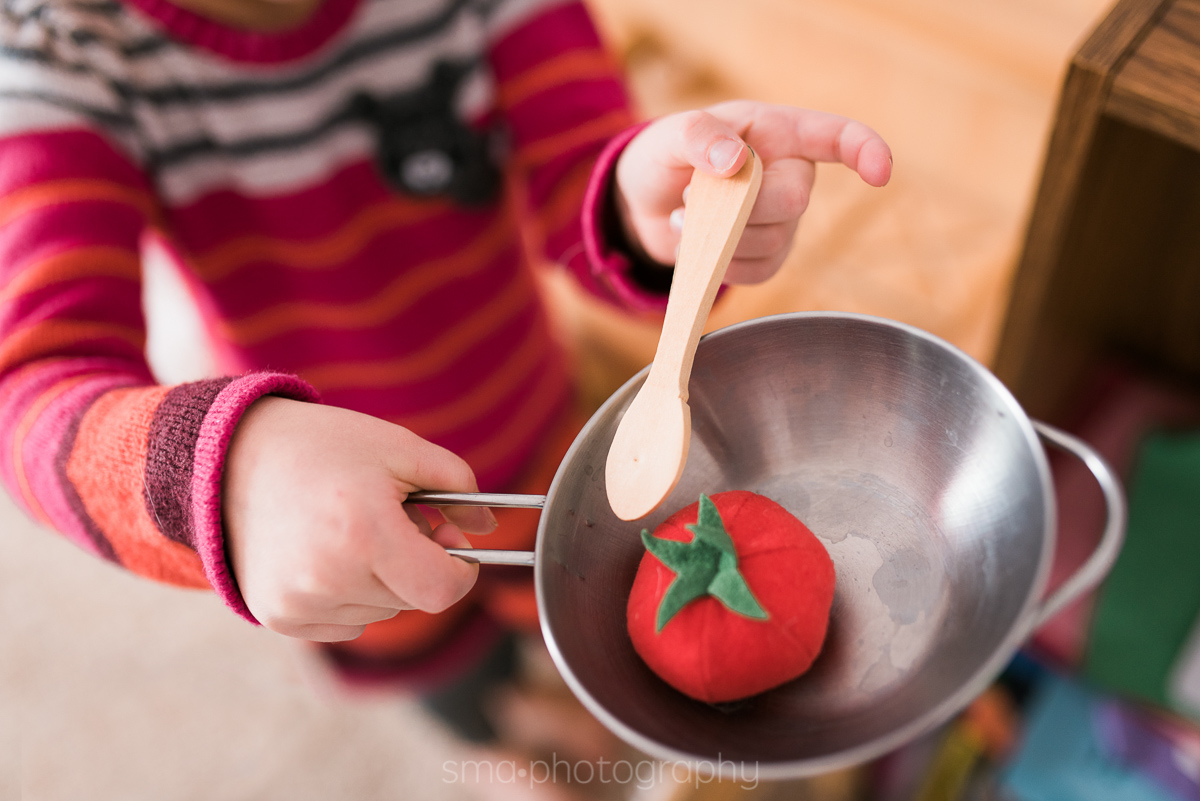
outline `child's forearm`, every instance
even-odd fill
[[[313,399],[312,389],[291,376],[262,373],[168,388],[157,386],[144,357],[145,334],[141,306],[139,239],[153,212],[153,199],[138,169],[94,132],[77,129],[0,138],[0,240],[0,452],[0,474],[9,490],[35,519],[57,530],[83,548],[147,577],[189,587],[215,586],[234,608],[241,603],[226,570],[220,518],[219,485],[225,446],[242,409],[267,392]]]

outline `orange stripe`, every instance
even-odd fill
[[[57,253],[21,269],[0,293],[0,303],[4,303],[29,292],[58,283],[92,276],[119,277],[137,281],[140,277],[140,260],[138,254],[122,248],[102,246],[76,248]]]
[[[0,343],[0,374],[20,363],[51,354],[68,347],[84,342],[112,338],[123,340],[139,351],[143,350],[145,345],[145,335],[143,330],[114,324],[62,319],[50,319],[9,334]]]
[[[561,362],[556,362],[555,368],[543,372],[537,385],[530,394],[530,405],[510,417],[506,426],[500,429],[489,439],[460,455],[476,473],[484,473],[492,469],[522,444],[533,438],[535,432],[546,425],[555,404],[563,398],[561,388],[566,384],[561,368]]]
[[[320,269],[338,267],[346,260],[360,251],[378,234],[396,226],[413,224],[444,213],[449,209],[449,204],[443,201],[415,203],[389,199],[364,210],[338,230],[326,237],[309,242],[300,242],[256,235],[241,237],[225,243],[208,253],[194,259],[196,270],[201,277],[210,281],[225,277],[251,261],[272,261],[300,269]]]
[[[560,133],[549,136],[526,145],[518,151],[515,161],[520,168],[529,169],[539,164],[544,164],[560,154],[581,146],[594,143],[600,144],[631,125],[632,119],[627,109],[617,109],[582,125],[570,128]]]
[[[428,294],[455,279],[467,276],[479,270],[504,248],[515,245],[510,220],[500,217],[467,247],[449,256],[424,263],[419,269],[404,273],[381,291],[360,302],[336,305],[311,302],[297,302],[278,305],[236,321],[226,321],[221,326],[224,335],[232,341],[243,345],[252,344],[289,331],[300,329],[365,329],[392,319],[405,310],[421,302]]]
[[[535,220],[538,231],[543,238],[547,238],[570,223],[574,224],[578,222],[582,205],[582,199],[590,182],[594,164],[589,160],[578,165],[559,183],[551,197],[542,203]]]
[[[148,218],[156,217],[156,207],[152,198],[147,192],[110,181],[95,179],[66,179],[36,184],[7,194],[0,201],[0,226],[6,225],[15,218],[43,207],[80,202],[96,201],[119,203],[134,207]]]
[[[190,548],[163,536],[149,516],[143,496],[145,460],[149,429],[155,411],[168,391],[167,386],[114,390],[103,395],[84,413],[66,471],[92,521],[103,531],[122,565],[136,573],[159,580],[190,587],[208,587],[199,556]]]
[[[484,417],[505,400],[512,389],[522,385],[545,361],[544,357],[549,347],[549,341],[540,325],[535,327],[523,342],[483,381],[472,386],[470,392],[447,404],[425,412],[393,418],[394,421],[426,439],[433,439],[448,432],[462,428]]]
[[[53,522],[43,508],[30,487],[24,465],[22,451],[25,438],[43,411],[58,397],[90,376],[78,375],[60,381],[41,394],[27,410],[19,422],[14,434],[12,450],[14,469],[17,483],[23,498],[37,519],[48,526],[53,526]],[[40,454],[40,458],[44,459],[52,455]]]
[[[605,51],[601,50],[572,51],[540,64],[514,78],[510,79],[499,86],[499,96],[502,106],[510,108],[538,93],[574,82],[606,78],[619,79],[617,67]]]
[[[322,392],[352,388],[383,387],[420,380],[442,370],[468,350],[484,340],[527,309],[529,304],[519,302],[524,298],[533,296],[534,291],[526,280],[511,282],[506,289],[480,309],[470,314],[460,326],[448,329],[448,335],[415,353],[391,360],[332,364],[300,370],[301,375]]]

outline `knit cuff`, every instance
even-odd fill
[[[654,270],[667,276],[671,271],[658,267],[650,268],[640,264],[628,250],[617,219],[612,194],[616,162],[626,146],[650,122],[645,122],[627,129],[611,139],[596,161],[584,198],[582,212],[582,229],[584,248],[590,270],[595,279],[627,307],[641,311],[662,311],[666,307],[668,280],[663,280],[661,287],[650,288],[647,281],[639,280],[638,276],[649,274]]]
[[[201,560],[206,578],[225,603],[245,619],[258,623],[246,606],[227,561],[221,511],[221,485],[226,453],[233,433],[245,410],[263,395],[277,395],[301,401],[318,401],[317,391],[295,376],[273,373],[255,373],[243,377],[215,379],[176,386],[169,391],[157,409],[148,435],[145,489],[147,508],[165,536],[194,548]]]

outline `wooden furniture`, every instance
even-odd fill
[[[1075,54],[1067,74],[995,362],[995,371],[1033,416],[1052,419],[1060,413],[1086,372],[1098,361],[1118,353],[1187,381],[1200,380],[1200,0],[1120,0]]]

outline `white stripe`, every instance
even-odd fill
[[[37,100],[3,99],[0,103],[0,136],[12,136],[44,131],[79,129],[82,125],[94,130],[94,121]]]
[[[71,101],[88,108],[110,113],[122,113],[122,108],[119,99],[104,81],[92,75],[66,72],[34,62],[3,62],[0,71],[0,92],[11,91],[20,93],[36,92]]]
[[[407,28],[435,17],[451,5],[453,0],[404,0],[400,2],[396,0],[363,0],[350,29],[352,38],[359,39],[366,35],[378,34],[382,30]],[[460,12],[472,16],[469,5]]]
[[[207,193],[218,189],[238,191],[251,197],[298,191],[323,181],[338,170],[355,161],[374,158],[375,139],[367,129],[355,127],[340,130],[309,146],[270,155],[263,155],[250,159],[236,160],[220,156],[198,158],[159,175],[158,185],[159,193],[168,205],[182,205],[192,202]]]
[[[225,144],[266,137],[284,136],[312,129],[344,107],[354,93],[364,91],[379,97],[411,90],[425,83],[430,76],[433,63],[440,58],[455,60],[469,59],[478,51],[481,32],[477,25],[467,19],[442,36],[411,47],[386,52],[339,73],[335,78],[320,82],[304,90],[257,95],[242,100],[205,103],[157,108],[136,106],[135,112],[148,140],[155,149],[165,150],[194,139],[199,132],[204,132],[217,141]]]

